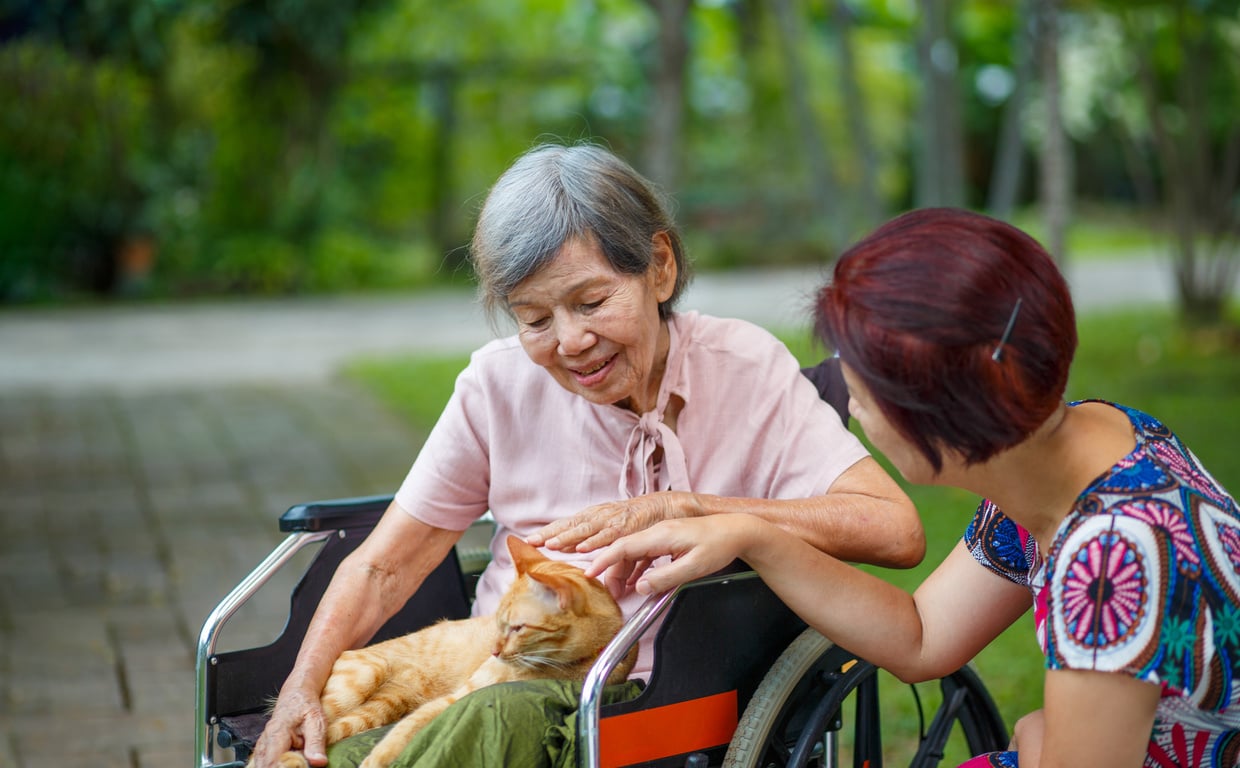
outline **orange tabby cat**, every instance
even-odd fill
[[[359,768],[386,768],[433,718],[467,693],[496,683],[545,678],[583,680],[595,659],[624,623],[620,610],[606,588],[574,566],[548,559],[525,542],[510,535],[507,542],[518,576],[500,602],[496,615],[438,623],[408,635],[342,654],[334,666],[321,697],[327,725],[326,740],[329,745],[357,733],[399,721],[375,746]],[[636,647],[610,676],[608,683],[623,682],[636,659]],[[278,764],[283,768],[309,768],[300,752],[285,752]]]

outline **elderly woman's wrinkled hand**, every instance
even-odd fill
[[[526,538],[532,546],[583,553],[591,552],[614,542],[623,536],[643,530],[661,521],[697,516],[700,507],[693,493],[666,491],[628,499],[591,506],[568,518],[553,522]]]
[[[267,726],[258,741],[250,764],[258,768],[280,765],[279,757],[288,750],[301,750],[311,766],[325,766],[327,762],[325,747],[325,724],[319,696],[298,690],[282,691]]]

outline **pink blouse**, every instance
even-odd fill
[[[527,357],[515,336],[494,341],[476,351],[457,381],[454,393],[395,497],[399,506],[424,524],[462,531],[489,509],[499,526],[490,548],[494,557],[478,584],[475,614],[491,613],[514,576],[505,543],[508,533],[524,538],[544,525],[596,504],[662,490],[690,491],[722,496],[793,499],[824,494],[842,472],[869,454],[817,393],[785,346],[767,331],[744,321],[711,317],[691,312],[671,316],[668,359],[655,410],[641,415],[617,406],[594,404],[564,389]],[[674,433],[661,419],[671,395],[684,400]],[[645,677],[650,670],[652,637],[646,637],[634,675]],[[543,550],[549,556],[585,566],[592,556]],[[645,599],[633,592],[619,600],[627,616]],[[657,466],[652,459],[658,446],[663,446],[663,459]]]

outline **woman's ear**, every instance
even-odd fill
[[[658,231],[652,237],[652,249],[651,272],[657,300],[661,303],[667,300],[672,296],[676,284],[678,268],[673,247],[669,236],[666,231]]]

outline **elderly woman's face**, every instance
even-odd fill
[[[517,321],[521,344],[532,361],[546,369],[561,386],[597,404],[619,404],[641,414],[654,408],[668,352],[669,334],[659,315],[658,306],[671,295],[677,273],[674,258],[667,236],[659,233],[653,240],[654,258],[651,268],[643,275],[625,275],[614,270],[593,238],[567,241],[554,260],[522,282],[508,295],[508,304]]]

